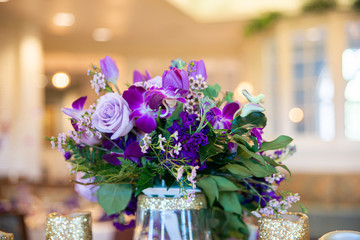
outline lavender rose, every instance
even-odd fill
[[[134,123],[128,119],[131,111],[127,103],[124,98],[119,95],[115,93],[107,93],[100,98],[95,111],[92,118],[92,124],[98,131],[106,133],[114,133],[111,137],[112,140],[125,135],[129,133],[133,127]]]

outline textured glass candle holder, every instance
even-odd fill
[[[46,240],[92,240],[92,227],[91,212],[77,212],[73,213],[68,216],[63,215],[55,212],[56,213],[51,213],[47,216],[46,227]]]
[[[12,233],[8,233],[0,231],[0,240],[14,240],[14,235]]]
[[[258,219],[259,231],[259,239],[264,240],[309,240],[309,230],[308,215],[301,213],[288,213],[279,218],[275,218],[274,216],[264,217]]]
[[[206,197],[202,194],[196,194],[194,199],[192,201],[188,201],[185,197],[174,197],[172,194],[158,197],[143,195],[138,196],[136,219],[136,228],[135,228],[133,240],[186,240],[208,240],[212,239],[207,217],[206,202]]]

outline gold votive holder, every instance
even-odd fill
[[[0,240],[14,240],[14,236],[13,233],[8,233],[1,231],[0,232]]]
[[[280,240],[278,239],[287,240],[309,240],[309,227],[308,216],[303,213],[288,213],[280,216],[282,218],[277,218],[274,216],[265,216],[258,219],[259,235],[259,239],[264,240]]]
[[[46,227],[46,240],[92,240],[92,221],[90,212],[75,212],[67,216],[61,214],[56,212],[51,213],[47,216]]]

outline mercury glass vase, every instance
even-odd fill
[[[184,197],[173,193],[180,190],[166,192],[166,189],[155,188],[147,191],[147,195],[143,194],[138,197],[136,219],[136,227],[134,233],[133,240],[211,240],[211,234],[208,222],[206,204],[206,199],[204,195],[200,193],[195,194],[195,198],[191,201],[189,201]]]
[[[281,216],[281,218],[275,218],[275,216],[263,217],[258,219],[259,239],[264,240],[276,240],[280,239],[287,240],[309,240],[309,230],[308,215],[301,213],[288,213]]]

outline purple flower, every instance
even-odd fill
[[[108,82],[110,82],[114,84],[116,83],[119,77],[119,71],[115,62],[111,57],[107,56],[105,56],[105,58],[100,60],[100,64],[101,70]]]
[[[240,108],[240,104],[236,102],[232,102],[234,103],[227,103],[224,107],[222,111],[219,108],[215,107],[210,110],[207,114],[207,119],[214,128],[215,129],[230,129],[233,118],[234,113]]]
[[[205,82],[207,78],[207,76],[206,69],[203,60],[196,61],[192,60],[189,64],[188,67],[189,77],[192,77],[193,79],[197,79],[200,77],[202,77]]]
[[[85,96],[83,96],[73,102],[72,104],[72,108],[62,108],[62,110],[65,114],[69,116],[73,119],[77,121],[79,120],[83,112],[83,110],[87,97]]]
[[[104,133],[113,133],[110,139],[115,139],[119,137],[124,136],[130,132],[133,127],[133,122],[130,118],[131,111],[128,104],[123,97],[115,93],[107,93],[100,98],[95,111],[92,118],[92,123],[97,130]]]
[[[138,164],[140,164],[140,158],[144,156],[144,154],[141,150],[141,148],[138,142],[137,143],[136,141],[129,144],[128,145],[123,153],[113,152],[112,153],[103,155],[103,159],[113,165],[121,165],[121,160],[118,158],[123,158],[129,160],[130,160]]]
[[[169,70],[165,70],[162,76],[162,86],[163,88],[172,87],[176,89],[182,89],[186,91],[189,91],[190,84],[189,83],[188,73],[184,70],[182,70],[175,68],[173,68]]]
[[[256,137],[258,143],[258,147],[260,148],[263,141],[262,135],[263,133],[262,128],[252,128],[251,131],[251,135],[255,137]]]
[[[70,159],[72,155],[70,151],[66,151],[64,155],[65,159],[68,160]]]
[[[98,191],[99,187],[100,186],[93,185],[89,185],[75,184],[75,190],[79,195],[92,202],[96,202],[97,200],[96,192]],[[82,177],[86,174],[82,172],[77,172],[76,177],[76,181],[86,184],[94,182],[95,178],[94,177],[85,179],[82,179]]]
[[[123,93],[123,98],[127,101],[130,108],[133,112],[130,115],[130,120],[137,118],[136,119],[135,124],[142,132],[149,133],[156,129],[156,122],[155,120],[157,111],[151,108],[145,101],[144,95],[145,89],[141,87],[131,86],[128,90]]]
[[[170,108],[175,107],[177,101],[186,102],[184,98],[182,98],[178,92],[182,92],[178,90],[173,91],[171,87],[166,89],[153,87],[146,91],[143,87],[131,86],[128,90],[123,93],[123,97],[128,103],[131,110],[133,111],[130,116],[130,119],[136,119],[135,124],[140,130],[146,133],[149,133],[156,129],[156,122],[155,120],[158,114],[159,109],[161,106],[161,113],[160,117],[167,117],[170,113]]]
[[[146,75],[141,74],[139,71],[135,70],[133,73],[133,83],[143,82],[147,81],[151,79],[151,77],[148,71],[146,69],[145,74]]]

